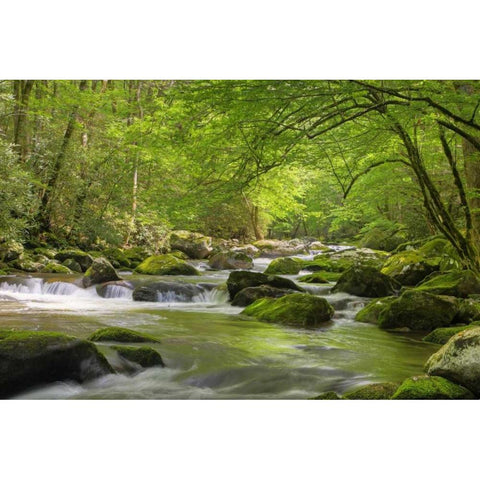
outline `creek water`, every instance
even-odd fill
[[[335,308],[334,319],[320,328],[308,330],[264,323],[239,314],[242,309],[230,306],[225,289],[215,287],[226,281],[230,271],[208,271],[204,262],[196,262],[196,266],[203,271],[202,277],[157,277],[121,274],[132,287],[156,281],[197,283],[201,286],[201,292],[188,300],[169,291],[160,295],[157,302],[137,302],[132,300],[132,290],[128,286],[110,285],[100,292],[95,286],[85,290],[77,286],[78,276],[52,274],[0,277],[0,328],[56,331],[84,338],[97,329],[108,326],[126,327],[158,337],[162,343],[150,345],[160,352],[167,367],[146,369],[135,375],[109,375],[81,385],[73,382],[58,382],[20,394],[17,398],[164,399],[305,399],[330,390],[341,393],[371,382],[400,381],[409,376],[422,373],[425,361],[437,349],[412,335],[386,332],[372,325],[354,322],[355,313],[370,300],[341,293],[330,294],[331,286],[302,285],[314,294],[324,296]],[[116,353],[105,343],[98,346],[110,362],[115,363]],[[271,260],[266,258],[255,259],[254,270],[262,272]],[[299,275],[287,276],[295,280]]]

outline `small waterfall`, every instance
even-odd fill
[[[0,291],[4,291],[14,293],[18,293],[43,294],[42,289],[43,279],[37,278],[15,278],[10,281],[4,281],[0,283]]]
[[[104,298],[132,298],[132,289],[124,286],[118,285],[107,285],[104,290],[103,293]]]
[[[42,285],[42,294],[59,295],[72,295],[85,291],[74,284],[65,282],[56,281],[54,282],[49,282]]]
[[[229,297],[227,290],[215,288],[204,292],[200,294],[193,297],[192,301],[196,303],[204,303],[223,304],[228,302]]]

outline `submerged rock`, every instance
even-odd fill
[[[272,275],[267,275],[262,273],[246,271],[235,271],[230,273],[227,282],[227,288],[231,299],[233,299],[238,292],[248,287],[256,287],[262,285],[268,285],[272,287],[283,289],[290,289],[302,292],[305,291],[291,280]]]
[[[402,295],[390,303],[379,315],[379,327],[385,329],[391,329],[406,328],[416,331],[430,331],[436,328],[447,326],[451,324],[457,312],[457,304],[455,298],[446,296],[441,296],[415,290],[406,290]]]
[[[266,298],[257,300],[242,311],[241,313],[255,318],[262,321],[306,327],[315,327],[325,322],[328,322],[333,317],[334,311],[333,307],[324,298],[302,293],[296,293],[276,299]]]
[[[432,400],[441,399],[474,399],[473,394],[469,390],[446,379],[438,376],[415,376],[407,379],[401,384],[392,397],[392,399]]]
[[[72,259],[80,265],[82,272],[86,272],[86,271],[91,265],[93,261],[92,256],[80,250],[70,249],[72,250],[63,250],[59,252],[55,255],[55,260],[62,262],[68,259]]]
[[[114,268],[105,258],[96,258],[88,269],[85,273],[82,282],[84,287],[87,288],[93,285],[112,281],[123,280],[119,277]]]
[[[114,372],[103,355],[96,349],[95,345],[87,341],[54,332],[33,332],[29,331],[15,332],[7,332],[3,331],[0,337],[0,397],[5,398],[27,389],[53,382],[67,380],[82,382],[96,378]]]
[[[165,282],[156,282],[135,288],[133,292],[133,301],[144,301],[151,302],[166,301],[189,302],[195,297],[207,292],[206,288],[199,285],[179,282]]]
[[[88,337],[88,340],[96,342],[110,342],[133,343],[160,343],[160,341],[151,335],[141,333],[128,329],[120,327],[106,327],[96,331]]]
[[[347,393],[343,395],[342,399],[357,400],[383,400],[390,399],[397,390],[399,384],[397,383],[385,382],[387,383],[378,383],[366,385]]]
[[[291,289],[283,289],[272,287],[268,285],[261,285],[257,287],[248,287],[242,290],[236,294],[232,302],[232,306],[247,306],[259,299],[268,297],[271,298],[279,298],[289,294],[296,293],[296,291]]]
[[[253,259],[245,253],[237,251],[232,251],[230,252],[221,252],[211,256],[209,260],[209,264],[210,268],[218,270],[252,269],[253,265]]]
[[[144,260],[135,270],[138,273],[150,275],[201,275],[193,266],[171,254],[164,254],[162,255],[157,255],[151,256]]]
[[[303,263],[300,259],[285,257],[287,258],[279,258],[272,260],[264,272],[265,274],[294,275],[300,273],[298,272],[302,269]]]
[[[441,275],[437,275],[431,278],[427,278],[416,288],[417,290],[441,295],[449,295],[464,298],[471,294],[480,294],[480,278],[473,272],[469,270],[463,270],[461,271],[455,271]]]
[[[125,359],[129,362],[133,362],[143,368],[148,368],[157,366],[162,367],[166,367],[161,356],[157,351],[150,347],[145,346],[139,347],[117,346],[111,347],[117,352],[119,356]]]
[[[392,296],[387,296],[389,297],[384,297],[377,300],[373,300],[356,314],[355,321],[365,323],[378,324],[379,322],[380,314],[398,297]]]
[[[212,250],[211,246],[212,242],[212,239],[200,233],[179,230],[171,232],[169,240],[170,242],[171,249],[178,250],[187,254],[190,259],[203,259],[209,256]]]
[[[463,386],[472,392],[478,397],[480,396],[480,327],[467,329],[456,334],[434,354],[429,358],[426,364],[426,371],[430,375],[443,377],[453,382]]]
[[[343,292],[358,296],[367,297],[384,297],[392,295],[400,288],[400,284],[391,278],[372,267],[364,266],[354,266],[342,274],[337,283],[333,288],[331,292]]]

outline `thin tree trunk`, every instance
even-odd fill
[[[28,154],[28,142],[27,119],[30,94],[35,82],[34,80],[16,80],[14,83],[14,94],[15,102],[13,139],[14,149],[17,153],[21,161],[24,162]]]

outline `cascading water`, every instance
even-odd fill
[[[354,322],[355,313],[369,300],[342,293],[330,293],[331,285],[301,284],[309,293],[325,297],[335,308],[334,320],[315,330],[307,330],[260,322],[240,314],[242,308],[230,306],[225,288],[220,286],[228,277],[230,271],[211,271],[206,269],[201,277],[146,277],[131,275],[126,283],[102,285],[101,296],[95,287],[81,288],[73,276],[0,277],[0,328],[29,329],[58,331],[85,338],[96,329],[107,326],[126,327],[158,337],[162,343],[153,345],[161,354],[168,368],[150,368],[134,376],[112,375],[80,385],[73,383],[59,383],[21,394],[20,398],[307,398],[328,390],[344,391],[363,384],[378,381],[400,381],[409,376],[422,373],[424,363],[435,348],[408,335],[387,333],[371,325]],[[132,301],[132,291],[136,287],[155,283],[163,285],[161,295],[157,295],[157,301]],[[262,272],[272,259],[257,258],[253,270]],[[104,344],[102,350],[108,358],[115,358],[116,352]]]

